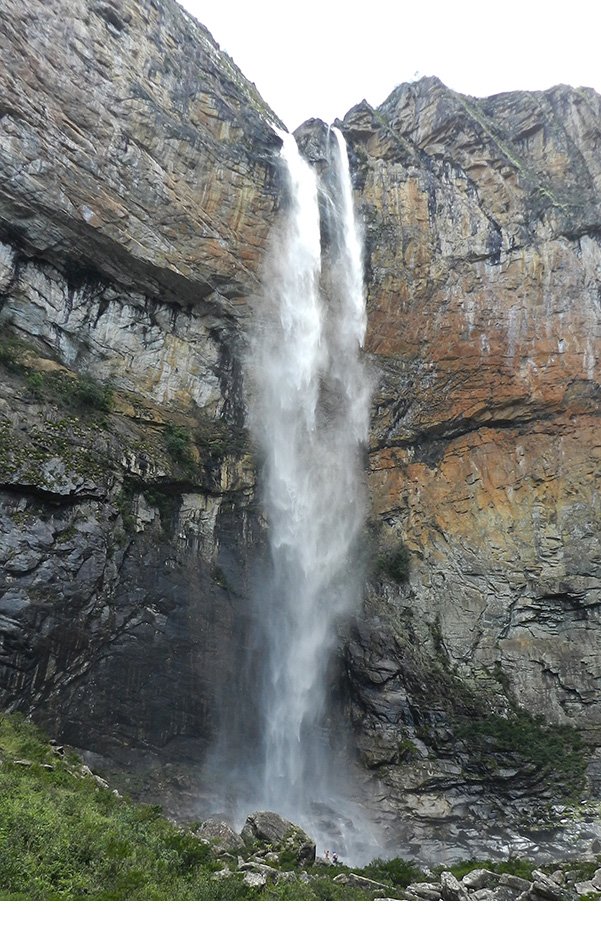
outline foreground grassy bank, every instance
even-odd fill
[[[136,804],[112,791],[108,785],[84,766],[75,755],[48,743],[34,725],[18,717],[0,715],[0,900],[370,900],[382,895],[394,899],[413,898],[404,891],[410,884],[440,879],[440,871],[426,874],[404,860],[375,861],[360,871],[338,866],[317,866],[304,870],[295,866],[291,859],[264,852],[265,859],[257,856],[257,846],[247,848],[245,859],[260,860],[266,870],[271,862],[274,876],[258,889],[247,883],[238,858],[200,839],[193,828],[184,829],[165,819],[159,807]],[[529,878],[535,865],[514,861],[502,865],[469,863],[450,871],[460,877],[475,867],[486,867],[499,873]],[[600,864],[600,860],[579,867],[578,879],[587,879]]]

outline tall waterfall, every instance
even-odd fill
[[[328,728],[329,686],[338,625],[356,612],[360,599],[360,577],[355,559],[366,507],[361,455],[367,439],[370,389],[361,354],[366,325],[361,242],[355,218],[346,145],[339,130],[331,130],[330,169],[322,182],[300,154],[293,136],[284,136],[281,155],[288,196],[265,265],[263,292],[249,364],[251,402],[250,425],[262,454],[262,498],[268,529],[271,565],[261,602],[264,656],[260,710],[262,723],[262,797],[265,808],[274,809],[315,831],[315,803],[333,805],[345,786]]]

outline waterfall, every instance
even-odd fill
[[[328,726],[330,671],[339,625],[356,613],[360,603],[361,577],[355,557],[366,508],[362,455],[368,432],[370,388],[361,355],[366,325],[361,241],[355,217],[347,151],[342,134],[335,128],[331,135],[330,166],[322,181],[300,154],[293,136],[284,135],[281,156],[287,197],[265,261],[263,291],[249,357],[250,424],[262,458],[262,499],[268,530],[271,565],[260,604],[263,646],[262,685],[259,709],[262,726],[262,803],[315,831],[315,805],[334,805],[344,790],[346,773],[336,754]]]

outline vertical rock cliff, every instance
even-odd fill
[[[537,724],[517,711],[544,717],[545,722],[582,730],[589,749],[593,791],[598,793],[601,734],[601,606],[599,370],[601,231],[600,99],[594,91],[557,87],[545,93],[504,94],[485,100],[465,98],[431,78],[399,87],[377,111],[362,103],[348,114],[342,126],[354,145],[359,199],[366,223],[370,280],[368,346],[379,379],[370,450],[370,484],[384,557],[368,605],[368,616],[351,645],[351,661],[360,678],[356,707],[367,741],[367,758],[423,819],[464,818],[466,794],[474,800],[483,788],[516,798],[528,791],[553,791],[553,776],[565,759],[559,730],[546,729],[557,761],[533,767],[526,740]],[[391,554],[402,560],[402,574],[390,575]],[[500,718],[495,728],[483,725],[492,713]],[[453,759],[431,767],[433,754]],[[439,777],[439,792],[433,797],[432,774]]]
[[[138,765],[158,754],[197,761],[219,726],[224,690],[235,691],[237,654],[243,646],[248,618],[249,560],[257,543],[257,514],[252,506],[254,471],[245,430],[238,343],[278,196],[272,160],[281,143],[271,127],[278,120],[206,31],[172,2],[56,2],[47,5],[5,3],[1,15],[12,66],[3,69],[0,129],[0,189],[2,369],[0,480],[2,492],[2,685],[4,706],[31,711],[58,735],[89,751]]]
[[[141,778],[136,785],[181,808],[193,792],[203,799],[197,769],[222,724],[236,715],[240,674],[265,529],[254,497],[255,461],[246,430],[241,364],[266,242],[279,201],[277,118],[204,29],[170,0],[4,2],[0,17],[10,64],[0,75],[0,682],[3,706],[32,713],[60,737]],[[412,849],[411,839],[474,840],[485,821],[503,827],[507,805],[528,809],[533,801],[598,795],[601,775],[601,572],[599,470],[601,208],[600,97],[591,90],[558,87],[544,93],[503,94],[483,101],[461,96],[429,78],[399,87],[379,109],[359,104],[339,123],[349,146],[358,209],[364,222],[369,321],[367,344],[375,385],[368,473],[373,510],[363,546],[371,568],[364,615],[340,645],[342,693],[361,762],[384,823]],[[326,127],[308,122],[297,134],[308,158],[327,160]]]

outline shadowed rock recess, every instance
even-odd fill
[[[186,817],[210,808],[210,784],[202,763],[223,727],[239,721],[253,743],[253,702],[243,684],[254,595],[265,550],[265,528],[256,494],[256,461],[247,433],[242,368],[266,242],[281,200],[278,119],[205,30],[171,1],[4,0],[0,15],[6,66],[0,73],[0,682],[3,707],[25,712],[139,793]],[[601,331],[601,98],[589,88],[506,94],[479,100],[454,93],[434,77],[398,87],[377,110],[362,102],[338,124],[348,144],[358,211],[363,221],[369,322],[366,348],[374,380],[371,437],[366,459],[372,511],[362,546],[369,576],[363,613],[342,633],[332,679],[333,717],[348,726],[383,849],[441,862],[462,856],[599,851],[601,783],[601,461],[599,336]],[[319,166],[328,162],[327,130],[312,120],[296,132],[302,151]]]

